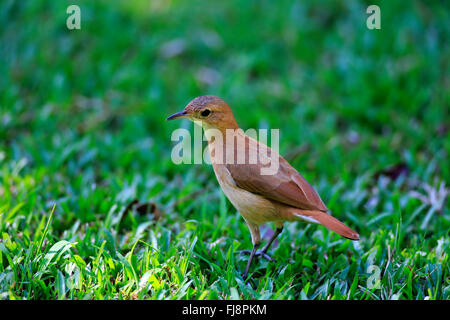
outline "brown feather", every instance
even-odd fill
[[[320,224],[335,232],[344,237],[353,240],[359,240],[359,234],[344,224],[334,217],[324,212],[320,211],[308,211],[310,210],[299,211],[294,208],[290,208],[289,210],[292,215],[296,216],[297,214],[311,218],[315,220]]]
[[[247,156],[252,151],[256,152],[263,158],[266,153],[270,161],[274,161],[272,157],[277,157],[279,165],[278,171],[273,175],[261,175],[261,167],[270,167],[270,164],[263,164],[258,156],[258,163],[254,164],[249,164],[246,157],[246,164],[225,164],[237,186],[250,192],[258,194],[268,199],[277,201],[283,204],[307,210],[313,210],[326,211],[328,210],[318,194],[312,187],[284,158],[267,146],[245,135],[245,151]],[[235,153],[242,152],[244,150],[236,150]],[[239,147],[236,142],[235,148]],[[256,151],[253,149],[257,147]]]

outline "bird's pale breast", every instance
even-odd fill
[[[264,198],[263,197],[240,188],[236,185],[228,170],[225,165],[212,163],[216,177],[222,189],[229,200],[247,221],[257,225],[260,225],[270,221],[275,221],[280,220],[277,208],[271,201]]]

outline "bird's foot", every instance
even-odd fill
[[[263,250],[258,250],[255,254],[254,256],[260,258],[258,257],[262,257],[270,261],[275,262],[277,261],[265,252],[261,251]],[[238,252],[241,254],[251,254],[251,250],[242,250]]]

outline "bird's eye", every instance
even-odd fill
[[[206,117],[210,115],[211,114],[211,110],[207,109],[206,109],[202,111],[201,114],[202,117]]]

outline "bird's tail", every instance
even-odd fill
[[[297,211],[294,215],[304,221],[312,223],[318,223],[346,238],[353,240],[359,240],[359,234],[350,228],[334,217],[330,215],[325,212],[312,210],[300,210],[302,211]]]

